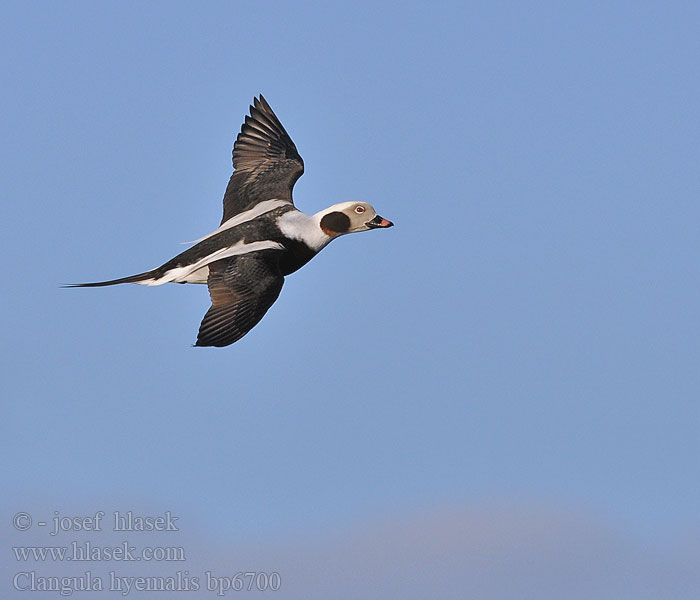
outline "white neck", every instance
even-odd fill
[[[320,224],[321,218],[328,212],[328,208],[313,215],[309,215],[297,210],[291,210],[285,213],[278,218],[277,223],[281,231],[286,237],[303,242],[312,249],[317,252],[322,249],[334,238],[328,235],[321,229]]]

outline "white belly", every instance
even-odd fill
[[[209,272],[209,268],[210,267],[206,266],[191,273],[182,279],[176,280],[181,283],[206,284],[208,278]]]

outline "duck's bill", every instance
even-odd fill
[[[366,223],[367,227],[372,228],[385,228],[392,227],[394,224],[390,221],[378,215],[373,218],[373,219]]]

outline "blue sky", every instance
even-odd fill
[[[97,510],[175,511],[186,526],[179,541],[199,547],[197,565],[222,564],[230,556],[277,557],[289,598],[391,594],[425,597],[434,572],[448,581],[441,597],[459,597],[466,588],[483,598],[502,597],[504,577],[536,598],[559,598],[561,581],[546,579],[552,563],[512,566],[556,537],[552,558],[565,554],[568,597],[625,597],[680,597],[696,582],[700,484],[698,223],[700,216],[699,8],[693,2],[453,3],[264,3],[10,3],[0,23],[3,234],[6,249],[3,372],[3,527],[19,509],[40,515],[93,513]],[[305,158],[306,171],[294,190],[297,207],[311,213],[341,201],[368,200],[397,227],[339,239],[286,283],[280,298],[259,326],[240,342],[224,350],[191,348],[209,300],[204,286],[120,287],[92,290],[60,289],[60,284],[125,276],[160,264],[219,224],[232,144],[253,96],[263,92]],[[386,547],[394,566],[371,582],[328,569],[322,583],[309,566],[337,555],[337,565],[362,565],[367,548]],[[415,587],[394,588],[398,572],[422,564]],[[484,539],[502,540],[485,558],[473,544],[476,523]],[[611,539],[610,562],[580,570]],[[461,576],[452,581],[438,550],[447,546]],[[400,531],[413,531],[415,555],[403,558]],[[8,529],[13,545],[31,539]],[[643,583],[650,572],[659,573],[653,590]],[[437,543],[453,529],[454,546]]]

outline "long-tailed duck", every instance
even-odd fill
[[[308,215],[295,208],[292,199],[292,188],[304,170],[304,163],[293,142],[265,99],[261,94],[253,103],[233,147],[233,171],[223,199],[223,217],[220,227],[208,235],[195,241],[195,245],[159,267],[137,275],[101,282],[77,284],[70,287],[95,287],[126,283],[154,286],[170,282],[208,284],[212,304],[199,327],[196,346],[226,346],[239,340],[256,325],[279,296],[285,277],[302,267],[335,238],[345,234],[393,226],[391,222],[379,216],[371,205],[363,202],[346,202],[334,205],[313,215]]]

